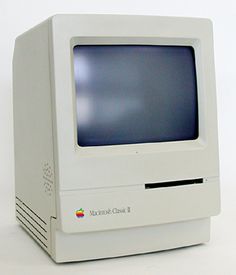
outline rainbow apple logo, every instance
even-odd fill
[[[84,216],[84,211],[81,207],[80,209],[76,211],[76,214],[77,218],[83,218]]]

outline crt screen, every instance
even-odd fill
[[[96,146],[164,142],[171,141],[192,140],[198,138],[198,116],[197,93],[194,51],[192,47],[186,46],[161,46],[139,45],[80,45],[74,47],[74,71],[76,91],[77,133],[77,138],[79,146]]]

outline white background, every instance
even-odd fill
[[[141,1],[129,0],[121,0],[117,1],[109,0],[37,0],[0,0],[0,141],[0,274],[4,275],[71,274],[135,274],[150,275],[154,274],[209,275],[236,275],[236,185],[235,181],[236,167],[236,34],[236,1],[228,0],[221,1],[217,0],[182,0],[174,1],[145,0]],[[14,182],[12,104],[12,81],[11,64],[15,37],[52,15],[58,13],[101,13],[134,14],[205,17],[211,18],[214,25],[216,76],[217,84],[218,114],[221,175],[222,205],[221,215],[212,219],[212,235],[211,240],[208,244],[176,250],[122,258],[79,263],[56,265],[43,251],[40,247],[36,245],[16,223],[14,215]]]

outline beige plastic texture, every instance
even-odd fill
[[[16,215],[19,222],[38,243],[58,262],[84,260],[148,252],[201,243],[209,240],[210,216],[218,214],[220,210],[217,123],[212,30],[211,21],[204,19],[146,16],[109,15],[55,15],[16,39],[13,64],[14,131],[15,139],[15,151]],[[182,45],[188,45],[194,48],[196,60],[199,112],[199,139],[190,141],[93,147],[78,147],[77,142],[75,91],[73,67],[73,46],[83,44],[115,44]],[[145,183],[155,183],[202,178],[204,183],[164,188],[145,189]],[[129,209],[129,213],[92,216],[91,211],[115,209]],[[78,219],[74,213],[82,207],[85,214],[84,219]],[[137,244],[131,236],[141,237],[143,241]]]
[[[51,216],[56,216],[55,199],[55,180],[53,148],[52,113],[52,109],[49,58],[49,49],[48,20],[16,39],[13,63],[13,95],[14,117],[15,166],[16,217],[27,231],[32,234],[36,240],[46,251],[50,253],[51,240],[50,227],[50,222]]]
[[[190,221],[165,224],[156,226],[140,227],[128,229],[92,232],[77,234],[66,234],[60,231],[55,231],[52,246],[53,244],[53,252],[52,257],[57,262],[66,262],[90,260],[104,258],[108,258],[122,256],[158,251],[194,245],[202,243],[208,242],[210,237],[210,218],[205,219],[193,220]]]

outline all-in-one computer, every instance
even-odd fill
[[[16,218],[22,226],[51,256],[57,262],[78,261],[150,252],[208,242],[210,233],[210,217],[220,212],[216,99],[212,31],[212,24],[208,19],[120,15],[55,15],[17,38],[15,45],[13,65],[16,207]]]

